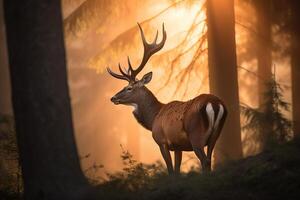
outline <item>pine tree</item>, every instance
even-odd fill
[[[276,141],[281,143],[290,139],[292,134],[291,130],[292,126],[291,120],[286,117],[284,112],[290,112],[290,103],[286,102],[283,97],[283,88],[276,80],[275,73],[275,69],[270,81],[266,82],[266,88],[269,88],[264,94],[266,101],[263,106],[266,108],[263,111],[258,108],[254,108],[244,105],[241,106],[241,110],[246,118],[246,123],[243,127],[244,130],[251,130],[257,132],[260,130],[264,131],[263,135],[267,138],[259,138],[266,143],[272,141]],[[262,126],[265,129],[261,129]]]

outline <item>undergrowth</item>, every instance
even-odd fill
[[[102,199],[108,199],[157,200],[168,200],[217,199],[247,199],[251,200],[262,199],[300,199],[300,142],[297,138],[297,140],[283,144],[270,147],[265,151],[255,156],[249,157],[241,160],[229,162],[217,167],[212,173],[202,173],[193,171],[176,176],[168,176],[165,169],[161,163],[156,163],[152,165],[148,165],[137,162],[128,152],[123,151],[122,157],[124,165],[123,171],[113,174],[109,174],[108,179],[103,183],[96,186]]]

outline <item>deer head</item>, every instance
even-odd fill
[[[124,80],[128,81],[128,85],[112,97],[111,100],[114,104],[120,104],[131,105],[135,104],[142,99],[149,92],[144,85],[150,82],[152,78],[152,72],[145,74],[141,80],[137,80],[137,75],[141,72],[152,55],[162,49],[165,43],[167,36],[166,32],[164,28],[164,24],[162,25],[163,33],[163,37],[161,42],[157,44],[158,30],[155,38],[152,43],[147,43],[145,38],[144,33],[139,23],[138,25],[141,33],[141,36],[144,48],[144,52],[141,64],[134,70],[132,66],[129,57],[127,57],[128,63],[128,70],[123,70],[119,62],[119,70],[121,74],[114,73],[110,68],[107,68],[108,73],[115,78]]]

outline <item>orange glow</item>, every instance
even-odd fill
[[[202,47],[204,53],[198,58],[189,75],[184,80],[180,80],[180,73],[186,69],[197,49],[197,45],[178,60],[172,74],[170,62],[178,55],[186,50],[198,41],[201,36],[206,33],[205,18],[205,10],[201,9],[203,1],[192,1],[191,6],[181,2],[176,6],[166,10],[153,19],[148,20],[172,4],[170,0],[158,1],[149,0],[142,4],[135,0],[129,0],[125,8],[131,11],[123,15],[117,12],[112,16],[107,16],[107,19],[103,19],[103,24],[99,25],[91,19],[91,23],[83,23],[82,28],[76,33],[76,37],[72,37],[66,32],[66,42],[69,72],[69,82],[71,90],[74,122],[78,147],[81,156],[91,154],[88,158],[82,160],[83,170],[95,163],[102,164],[106,168],[99,173],[116,171],[122,168],[120,155],[121,151],[120,144],[127,149],[141,162],[151,163],[157,160],[162,160],[158,147],[153,140],[150,132],[141,127],[133,117],[131,107],[113,105],[109,99],[127,84],[123,81],[113,79],[104,70],[108,66],[115,70],[119,61],[123,67],[127,67],[127,55],[131,58],[133,66],[138,65],[142,56],[143,49],[136,22],[140,22],[143,27],[148,42],[154,39],[156,29],[161,31],[161,25],[164,21],[168,37],[166,44],[160,53],[152,58],[142,73],[153,71],[154,75],[152,81],[148,86],[157,96],[159,100],[165,103],[174,100],[188,100],[200,94],[209,92],[206,48],[207,47],[205,39]],[[256,99],[251,98],[256,90],[248,90],[255,85],[256,78],[243,70],[239,70],[240,97],[241,102],[256,106]],[[245,51],[241,46],[249,36],[249,31],[236,24],[236,36],[238,56]],[[197,159],[191,159],[192,153],[184,153],[182,169],[187,170],[193,165],[198,165]],[[183,49],[175,48],[184,38],[193,23],[199,24],[188,38]],[[249,9],[248,13],[241,11],[236,7],[236,19],[239,23],[246,17],[253,16],[253,10]],[[255,63],[251,62],[240,61],[238,57],[239,64],[250,70],[255,71]],[[164,85],[169,77],[170,76],[169,84]],[[158,41],[162,35],[160,31]],[[177,87],[180,82],[181,87]]]

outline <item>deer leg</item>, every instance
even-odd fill
[[[182,151],[174,151],[175,163],[175,174],[179,175],[180,173],[180,169],[182,158]]]
[[[205,153],[204,148],[206,142],[203,140],[205,140],[205,136],[201,134],[201,130],[197,130],[195,131],[194,131],[189,134],[189,138],[192,145],[193,150],[200,161],[201,162],[202,170],[205,171],[209,171],[211,170],[210,165],[211,161],[210,160]]]
[[[201,162],[202,170],[206,172],[211,171],[211,167],[210,169],[211,164],[210,164],[211,162],[206,155],[204,151],[204,147],[193,147],[193,149],[196,155],[200,161]]]
[[[217,131],[212,134],[208,141],[207,148],[207,158],[211,161],[211,159],[213,151],[214,148],[217,140],[220,134],[221,130],[219,128]],[[210,167],[211,170],[211,162],[209,168]]]
[[[164,159],[167,166],[168,172],[169,174],[173,174],[174,172],[172,162],[171,156],[168,148],[167,145],[159,145],[161,153]]]
[[[220,130],[219,129],[215,131],[214,131],[210,137],[209,138],[207,144],[207,157],[209,161],[209,167],[208,165],[210,172],[211,170],[211,161],[213,150],[215,146],[217,140],[220,134]]]

